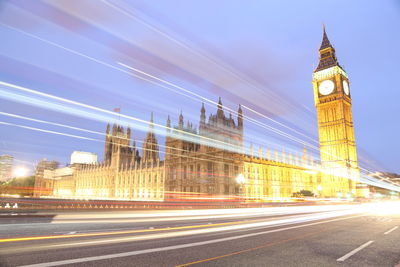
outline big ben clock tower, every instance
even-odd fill
[[[321,180],[322,194],[325,196],[343,196],[349,193],[356,194],[356,184],[359,179],[359,173],[352,115],[352,109],[351,94],[348,77],[346,73],[340,65],[336,57],[335,50],[328,39],[324,26],[322,43],[319,50],[319,63],[313,74],[313,80],[314,96],[317,113],[319,135],[321,167],[322,165]]]

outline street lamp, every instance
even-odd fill
[[[24,167],[18,167],[14,169],[13,173],[14,177],[22,177],[27,176],[28,172],[28,169]]]
[[[239,194],[242,198],[243,192],[243,186],[245,182],[245,176],[244,178],[243,174],[240,173],[236,178],[236,182],[240,185]]]
[[[320,198],[321,196],[322,188],[323,187],[319,184],[317,188],[319,196]]]

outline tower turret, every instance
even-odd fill
[[[184,120],[182,112],[182,110],[179,117],[179,129],[183,129],[184,124]]]
[[[167,130],[166,128],[167,133],[170,133],[171,131],[171,123],[170,116],[168,115],[166,123],[166,126]]]
[[[151,116],[149,124],[149,130],[148,130],[146,138],[143,144],[143,152],[142,150],[143,158],[142,156],[143,162],[151,161],[155,162],[160,159],[159,158],[159,152],[158,143],[154,133],[153,113],[151,113]]]
[[[218,105],[217,114],[217,119],[222,120],[224,119],[223,105],[222,104],[221,97],[219,97]]]
[[[112,135],[115,136],[117,132],[117,126],[114,122],[112,129]]]
[[[131,129],[132,128],[128,127],[126,133],[127,144],[129,145],[131,137]]]
[[[200,125],[205,125],[206,116],[205,114],[205,110],[204,103],[202,103],[201,111],[200,120]]]
[[[243,112],[240,104],[239,103],[238,114],[238,119],[237,117],[238,123],[238,127],[241,131],[243,128]]]
[[[110,163],[111,159],[112,147],[112,138],[110,134],[110,124],[107,124],[106,133],[104,149],[104,157],[103,159],[106,164]]]
[[[202,103],[200,118],[199,133],[201,135],[203,134],[206,126],[206,117],[204,103]]]
[[[331,43],[330,42],[326,33],[325,26],[323,28],[323,37],[321,45],[319,51],[319,63],[317,67],[314,72],[315,72],[329,68],[336,66],[340,67],[339,63],[336,56],[335,50]]]
[[[308,159],[308,154],[306,146],[304,144],[302,156],[301,157],[302,165],[307,165],[309,164]]]

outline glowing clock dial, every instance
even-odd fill
[[[347,81],[345,80],[343,80],[343,89],[345,94],[348,95],[349,95],[349,86]]]
[[[319,91],[321,95],[328,95],[333,92],[333,91],[335,87],[334,82],[331,80],[324,80],[324,81],[320,83],[319,87]]]

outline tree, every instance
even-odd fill
[[[0,184],[0,194],[6,194],[15,195],[17,194],[22,196],[24,195],[28,195],[28,196],[33,194],[33,189],[35,181],[35,176],[29,176],[27,177],[14,178]]]
[[[306,190],[301,190],[301,191],[293,193],[292,196],[293,197],[314,197],[315,195],[312,191]]]

